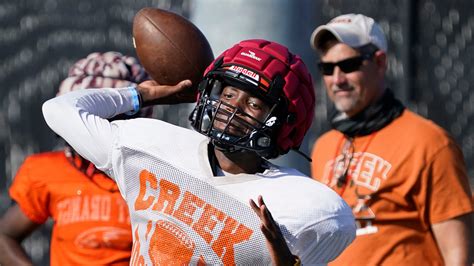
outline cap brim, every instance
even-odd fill
[[[338,28],[336,25],[332,24],[333,25],[323,25],[316,28],[313,32],[311,36],[310,42],[311,46],[314,50],[320,51],[321,49],[319,41],[320,37],[326,32],[328,32],[332,34],[338,41],[346,43],[346,39],[345,41],[341,36],[339,32],[343,32],[347,30],[342,28]]]
[[[357,33],[355,28],[344,24],[332,23],[334,24],[323,25],[317,28],[313,33],[311,37],[311,46],[316,50],[321,51],[321,46],[320,39],[324,32],[330,32],[338,41],[346,44],[354,48],[360,47],[371,42],[365,40],[361,40],[358,33]]]

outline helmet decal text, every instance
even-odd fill
[[[239,73],[241,73],[248,77],[249,77],[254,80],[258,82],[259,82],[260,78],[259,74],[255,73],[255,72],[245,68],[239,66],[232,65],[229,69]]]
[[[247,52],[244,52],[240,53],[240,55],[248,57],[253,59],[257,61],[261,61],[262,60],[261,58],[256,56],[255,52],[254,52],[250,50],[249,49],[247,54]]]

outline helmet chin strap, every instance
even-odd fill
[[[225,153],[234,153],[246,150],[245,148],[234,145],[230,143],[226,143],[225,141],[220,141],[220,139],[227,140],[233,139],[237,139],[236,137],[230,136],[218,130],[213,129],[212,131],[211,129],[211,143],[219,150]]]
[[[228,144],[222,143],[215,139],[212,139],[211,143],[215,146],[215,148],[221,151],[226,154],[234,154],[240,152],[250,151],[250,150],[240,147]]]

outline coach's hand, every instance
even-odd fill
[[[267,247],[270,253],[274,265],[296,265],[299,263],[299,259],[291,253],[289,249],[278,225],[273,218],[270,212],[265,204],[262,196],[258,196],[258,206],[251,198],[249,202],[251,207],[260,219],[262,223],[260,228],[265,237],[267,241]]]
[[[191,88],[192,84],[190,80],[184,80],[173,86],[167,85],[159,85],[156,81],[152,80],[148,80],[141,83],[137,86],[137,90],[141,95],[143,103],[143,106],[147,106],[161,104],[176,104],[186,102],[190,102],[184,100],[180,97],[183,93]]]

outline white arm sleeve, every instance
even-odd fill
[[[98,169],[107,172],[111,167],[111,154],[114,138],[114,128],[107,119],[128,111],[133,110],[133,102],[134,88],[111,89],[93,89],[81,90],[68,93],[49,100],[44,103],[42,109],[45,120],[49,127],[67,142],[83,157],[95,164]]]

